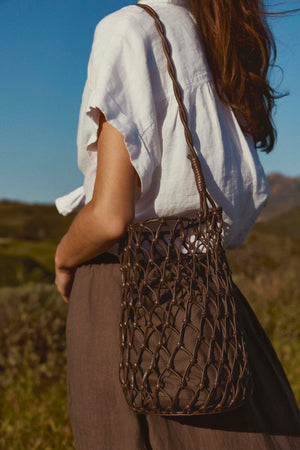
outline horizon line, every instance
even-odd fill
[[[21,199],[2,197],[4,198],[0,198],[0,202],[3,203],[19,203],[31,205],[41,205],[39,206],[48,205],[52,205],[56,207],[55,202],[55,198],[53,201],[49,201],[43,200],[45,201],[27,200],[21,200]],[[271,172],[266,174],[267,178],[271,176],[279,176],[290,179],[296,179],[300,178],[300,173],[297,175],[293,176],[284,174],[284,173],[277,171],[273,172]]]

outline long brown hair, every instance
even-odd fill
[[[272,111],[275,104],[275,100],[288,94],[279,93],[269,84],[268,73],[270,66],[274,66],[277,54],[275,41],[266,19],[267,15],[282,14],[299,11],[298,9],[277,13],[267,13],[262,0],[190,0],[190,5],[199,27],[200,38],[203,43],[209,66],[211,70],[217,92],[221,100],[232,108],[244,132],[253,136],[256,148],[259,148],[268,153],[273,149],[277,135],[272,116]]]

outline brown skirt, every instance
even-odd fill
[[[137,414],[127,405],[119,380],[119,331],[121,280],[120,265],[117,257],[108,253],[103,253],[99,257],[80,266],[76,270],[68,310],[66,335],[67,341],[67,371],[68,409],[72,427],[76,450],[221,450],[300,449],[300,412],[295,398],[282,366],[270,341],[252,309],[244,296],[240,292],[241,318],[247,337],[249,358],[254,379],[254,393],[249,401],[235,410],[223,413],[183,417],[173,417]]]

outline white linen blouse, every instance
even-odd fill
[[[62,215],[78,210],[92,199],[97,163],[97,134],[100,109],[108,122],[123,134],[131,161],[141,179],[141,187],[136,197],[134,222],[153,216],[173,216],[189,214],[199,209],[199,197],[184,135],[184,131],[162,47],[161,39],[155,27],[154,20],[143,10],[132,4],[102,18],[96,28],[88,68],[87,78],[83,93],[79,119],[77,142],[78,152],[78,165],[84,176],[84,184],[67,195],[56,199],[56,207]],[[209,192],[217,204],[223,206],[224,230],[224,244],[226,248],[239,246],[245,239],[266,202],[269,192],[269,186],[251,136],[244,135],[232,110],[221,102],[217,95],[201,43],[198,38],[196,21],[190,9],[188,0],[143,0],[139,3],[148,4],[154,8],[163,22],[170,45],[179,83],[181,87],[189,125],[193,137],[195,149],[201,163]],[[108,252],[118,254],[117,243]]]

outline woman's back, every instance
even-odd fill
[[[85,176],[84,191],[80,191],[82,196],[79,201],[87,203],[92,197],[97,161],[97,138],[100,109],[105,115],[107,120],[124,135],[131,160],[141,180],[141,191],[136,200],[135,221],[154,216],[173,216],[189,214],[199,208],[199,196],[190,162],[187,158],[188,151],[170,76],[167,71],[167,64],[160,38],[152,18],[141,9],[131,4],[104,18],[96,28],[91,56],[89,61],[88,76],[83,96],[78,129],[78,156],[79,166]],[[245,137],[232,111],[219,100],[198,34],[195,20],[189,8],[189,0],[144,0],[139,3],[149,4],[156,10],[166,29],[166,35],[170,43],[178,80],[182,90],[190,129],[192,133],[195,148],[203,168],[208,190],[216,202],[224,208],[225,247],[240,245],[253,225],[267,198],[269,190],[267,181],[251,137]],[[60,206],[62,213],[64,207],[68,207],[68,198],[64,197]],[[117,245],[109,250],[117,254]]]

